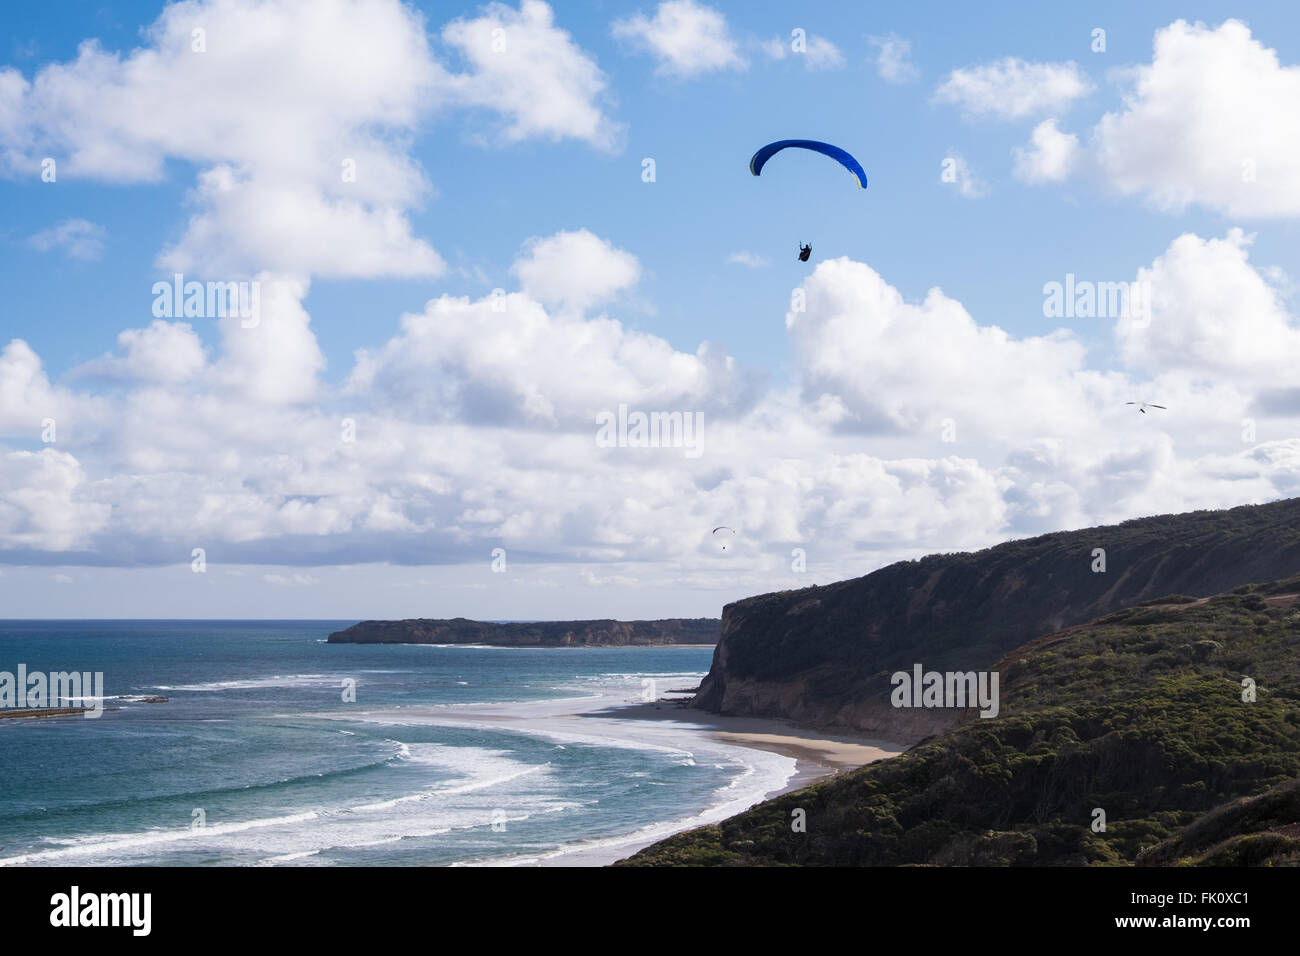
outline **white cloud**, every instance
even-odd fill
[[[1101,164],[1115,187],[1124,194],[1143,193],[1155,207],[1176,212],[1193,203],[1233,216],[1266,218],[1293,217],[1300,213],[1300,65],[1281,66],[1276,52],[1262,45],[1241,21],[1229,20],[1216,29],[1180,20],[1156,32],[1153,61],[1132,71],[1132,89],[1125,95],[1123,111],[1106,114],[1094,130],[1094,144]]]
[[[260,274],[253,282],[257,289],[251,318],[234,313],[215,320],[221,335],[222,348],[215,361],[209,362],[203,344],[189,322],[156,320],[147,327],[123,330],[116,339],[120,354],[105,355],[76,367],[69,376],[72,380],[110,380],[143,388],[193,383],[229,398],[235,397],[265,405],[300,404],[319,397],[319,375],[326,365],[303,305],[309,286],[297,278]],[[45,403],[56,404],[54,394],[40,375],[36,357],[17,339],[4,354],[13,353],[12,364],[25,366],[25,373],[5,375],[5,362],[0,358],[0,392],[6,384],[41,395]]]
[[[1014,161],[1013,174],[1019,179],[1028,183],[1035,184],[1064,181],[1071,174],[1079,159],[1080,150],[1078,136],[1058,130],[1055,119],[1048,119],[1038,124],[1032,132],[1028,147],[1014,147],[1012,153]]]
[[[45,252],[57,249],[62,251],[70,258],[83,261],[95,261],[101,257],[103,251],[104,227],[80,218],[71,218],[60,222],[51,228],[41,231],[31,236],[28,241],[33,248]]]
[[[1017,340],[996,326],[979,326],[960,304],[933,287],[919,304],[911,304],[868,265],[842,258],[821,262],[804,286],[807,297],[806,311],[788,313],[786,321],[802,373],[802,393],[807,404],[820,406],[829,425],[856,431],[916,433],[925,429],[938,436],[942,418],[964,419],[966,426],[1007,439],[1024,434],[1049,421],[1068,424],[1077,417],[1086,386],[1076,378],[1083,372],[1084,349],[1077,340],[1063,332]]]
[[[968,199],[978,199],[987,196],[990,190],[986,182],[980,179],[963,156],[951,150],[941,166],[940,182],[945,185],[955,185],[961,197]]]
[[[938,86],[934,95],[935,101],[958,105],[969,119],[988,118],[1005,121],[1022,119],[1045,113],[1062,111],[1075,101],[1092,91],[1093,85],[1084,72],[1072,61],[1064,63],[1035,63],[1012,57],[1006,57],[993,63],[953,70]]]
[[[369,206],[330,195],[309,181],[273,181],[241,175],[224,164],[201,173],[193,197],[201,211],[192,216],[183,238],[160,253],[159,265],[168,272],[242,277],[269,265],[280,272],[304,276],[363,278],[386,276],[438,276],[446,270],[442,257],[424,240],[414,236],[405,212],[394,206]],[[249,222],[258,222],[258,229],[246,228]]]
[[[44,369],[40,358],[26,341],[14,338],[0,352],[0,434],[14,435],[31,441],[41,436],[48,418],[54,421],[56,435],[71,437],[79,425],[87,428],[98,427],[111,412],[103,400],[53,385]]]
[[[120,356],[109,355],[87,362],[74,371],[74,377],[122,379],[135,382],[176,385],[193,378],[206,364],[203,345],[190,324],[183,322],[169,322],[158,319],[145,328],[123,330],[117,337],[117,346],[124,354]]]
[[[561,232],[547,238],[535,237],[526,243],[523,253],[511,267],[511,272],[519,278],[523,291],[543,304],[562,306],[579,312],[607,301],[639,280],[641,270],[637,257],[584,230]]]
[[[87,478],[82,467],[72,455],[46,447],[41,452],[9,451],[0,453],[0,537],[0,549],[12,549],[55,552],[71,550],[86,545],[92,535],[107,526],[111,511],[109,504],[89,500],[87,493]]]
[[[196,0],[168,5],[145,32],[143,45],[123,55],[87,40],[72,61],[44,66],[30,82],[13,70],[0,71],[0,158],[9,174],[34,174],[43,155],[56,158],[59,177],[125,182],[159,182],[173,159],[199,167],[188,227],[159,257],[161,267],[228,278],[266,271],[303,277],[438,276],[446,266],[431,244],[413,234],[409,216],[431,193],[426,177],[410,151],[413,133],[436,112],[458,107],[485,109],[501,116],[504,140],[573,138],[611,149],[619,130],[598,105],[607,79],[567,33],[555,27],[550,7],[538,0],[522,0],[519,10],[492,3],[478,19],[451,21],[441,33],[445,44],[469,64],[465,73],[454,73],[435,58],[419,11],[396,0],[320,0],[309,4],[285,0]],[[495,52],[493,29],[500,29],[508,52]],[[192,33],[205,30],[205,50],[196,53]]]
[[[658,72],[683,77],[719,70],[743,70],[747,66],[730,34],[725,17],[714,8],[688,0],[666,0],[659,5],[652,19],[640,13],[628,18],[615,21],[611,28],[615,37],[628,40],[651,53],[659,61]]]
[[[202,170],[189,228],[167,255],[168,263],[229,273],[271,268],[310,274],[436,274],[443,266],[435,251],[411,235],[404,212],[427,191],[422,175],[395,135],[412,128],[434,93],[441,71],[430,56],[418,16],[394,0],[327,0],[308,6],[287,2],[252,4],[242,0],[208,0],[167,6],[145,33],[145,44],[125,55],[109,53],[92,40],[82,44],[74,61],[42,67],[14,107],[23,158],[10,157],[11,166],[30,169],[41,154],[57,158],[59,176],[123,182],[158,181],[169,158],[197,163]],[[361,267],[342,266],[338,245],[356,249],[357,238],[344,230],[358,230],[368,261]],[[206,51],[193,50],[194,29],[206,30]],[[343,162],[356,160],[356,182],[344,182]],[[351,49],[346,70],[338,69],[338,50]]]
[[[876,52],[875,59],[878,75],[889,83],[900,84],[910,82],[919,76],[919,70],[910,60],[911,42],[894,33],[886,35],[869,37],[869,42]]]
[[[760,269],[765,268],[769,265],[768,260],[747,250],[742,250],[730,255],[727,260],[728,263],[743,265],[752,269]]]
[[[24,427],[35,432],[43,418],[53,416],[57,408],[57,400],[39,357],[24,340],[14,338],[0,353],[0,425],[11,433],[20,433]]]
[[[1123,360],[1133,366],[1149,370],[1180,370],[1206,379],[1247,381],[1258,387],[1295,386],[1295,369],[1300,366],[1300,324],[1287,312],[1278,290],[1248,262],[1252,237],[1234,228],[1222,239],[1205,239],[1190,233],[1177,237],[1149,268],[1141,269],[1138,278],[1151,285],[1152,307],[1150,322],[1124,318],[1116,327]]]
[[[911,300],[868,265],[843,258],[821,262],[805,282],[806,310],[786,316],[795,386],[766,387],[718,345],[684,349],[606,317],[548,308],[524,291],[476,299],[439,295],[382,345],[360,352],[343,389],[328,387],[303,306],[306,285],[289,282],[264,290],[262,322],[252,330],[228,321],[208,356],[184,322],[159,322],[123,333],[112,357],[121,385],[97,400],[49,382],[34,351],[16,340],[0,352],[0,418],[5,436],[33,445],[44,414],[59,418],[59,442],[38,452],[0,447],[0,559],[25,563],[64,554],[62,563],[176,564],[183,570],[195,545],[224,565],[255,564],[287,586],[309,575],[345,589],[349,576],[317,573],[321,564],[457,565],[464,587],[482,586],[493,547],[511,552],[511,589],[530,567],[568,585],[579,581],[581,570],[667,595],[746,593],[807,583],[789,572],[789,549],[803,546],[822,581],[859,574],[886,562],[937,550],[981,547],[1006,537],[1162,512],[1267,499],[1300,490],[1300,401],[1288,392],[1299,326],[1276,292],[1280,278],[1249,263],[1241,233],[1220,238],[1180,237],[1135,276],[1151,280],[1157,311],[1147,330],[1090,318],[1034,335],[1013,335],[937,288]],[[611,448],[596,444],[594,414],[619,405],[703,413],[703,454],[693,460],[674,448]],[[1101,371],[1083,344],[1112,329],[1128,371]],[[741,532],[725,556],[709,545],[708,530],[724,521]],[[1168,414],[1139,416],[1122,404],[1129,399],[1160,401]],[[1239,422],[1249,413],[1258,416],[1259,440],[1242,441]],[[955,442],[941,439],[946,418],[955,426]]]
[[[502,131],[505,139],[512,142],[537,137],[553,139],[577,138],[605,150],[615,148],[621,128],[607,117],[599,104],[609,83],[605,75],[567,32],[555,26],[552,9],[540,0],[522,0],[518,12],[500,3],[489,4],[482,16],[471,20],[454,20],[443,29],[442,38],[473,66],[472,73],[452,78],[452,89],[461,102],[494,110],[510,119]]]
[[[476,300],[446,296],[430,301],[422,314],[403,316],[402,333],[379,350],[361,352],[348,386],[351,395],[368,396],[377,406],[441,422],[461,421],[481,425],[542,426],[595,434],[595,416],[601,411],[615,411],[621,402],[646,411],[701,411],[709,416],[731,415],[752,405],[756,386],[731,357],[705,342],[694,354],[677,351],[662,338],[630,330],[609,318],[585,319],[570,311],[551,314],[526,292],[503,297],[489,296]],[[523,269],[525,284],[532,273]]]
[[[256,402],[272,404],[308,402],[315,398],[319,387],[318,376],[326,363],[310,327],[310,317],[301,304],[308,291],[307,283],[293,278],[263,274],[258,276],[260,307],[255,326],[236,314],[219,319],[224,352],[212,368],[214,378],[224,388]]]
[[[771,38],[760,45],[762,50],[769,59],[780,61],[791,57],[801,59],[805,68],[811,71],[826,71],[842,68],[845,63],[844,55],[832,41],[815,34],[807,34],[800,38],[783,39],[779,37]],[[801,43],[802,49],[795,49],[795,43]]]

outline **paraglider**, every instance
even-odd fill
[[[863,168],[856,158],[842,148],[822,142],[810,140],[782,140],[763,146],[751,158],[750,169],[753,176],[759,176],[768,160],[778,152],[788,148],[800,148],[815,151],[836,160],[853,175],[861,188],[867,188],[867,177]]]
[[[1138,412],[1145,414],[1146,407],[1155,408],[1167,410],[1165,406],[1152,403],[1140,403],[1132,401],[1124,403],[1127,405],[1139,405]]]
[[[725,526],[719,526],[713,529],[712,534],[717,535],[721,531],[729,532],[734,536],[736,533],[735,529]],[[726,550],[726,545],[722,544],[722,550]]]
[[[852,174],[859,187],[865,189],[868,183],[866,174],[860,162],[844,149],[824,142],[809,140],[782,140],[765,145],[753,154],[750,163],[750,171],[756,177],[760,175],[765,165],[776,153],[789,148],[797,148],[809,150],[830,157],[838,162]],[[799,262],[809,262],[812,250],[811,245],[800,242]]]

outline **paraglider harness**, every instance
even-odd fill
[[[799,261],[805,262],[808,261],[812,251],[811,245],[805,245],[801,243],[800,246]]]

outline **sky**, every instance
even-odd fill
[[[1300,11],[1291,3],[910,4],[638,2],[401,3],[396,0],[194,0],[4,6],[0,21],[0,617],[622,619],[713,615],[740,597],[855,577],[895,561],[1152,515],[1291,497],[1300,478],[1300,327],[1294,277],[1300,274]],[[753,177],[747,160],[761,144],[790,137],[834,142],[862,161],[867,190],[828,156],[786,149]],[[203,295],[171,305],[174,282],[243,290],[245,314],[225,314]],[[641,448],[637,415],[693,426]]]

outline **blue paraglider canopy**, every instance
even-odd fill
[[[836,146],[822,142],[809,140],[784,140],[771,143],[759,149],[753,156],[750,162],[750,170],[754,176],[759,176],[764,166],[770,158],[778,152],[787,148],[799,148],[811,150],[830,157],[838,161],[854,175],[861,188],[867,188],[867,177],[862,166],[850,153]]]

